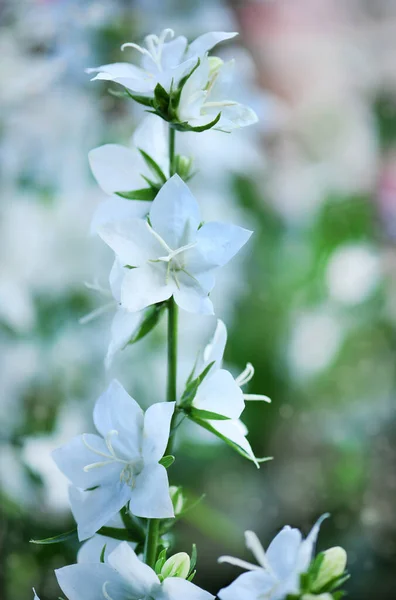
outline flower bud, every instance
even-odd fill
[[[339,577],[341,577],[345,570],[347,561],[347,555],[344,549],[340,547],[333,547],[324,552],[323,553],[323,560],[319,568],[319,570],[312,584],[312,591],[319,591],[331,581]]]
[[[185,500],[183,493],[182,488],[177,486],[170,486],[169,490],[174,510],[175,516],[179,515],[182,511],[184,506]]]
[[[188,179],[191,170],[192,164],[192,158],[181,155],[177,155],[175,161],[175,172],[184,180]]]
[[[161,575],[164,579],[170,577],[178,577],[186,579],[189,573],[190,569],[190,558],[188,554],[184,552],[181,552],[174,555],[167,560],[164,564],[161,570]]]

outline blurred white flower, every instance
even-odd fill
[[[372,247],[366,244],[349,244],[337,248],[330,257],[328,263],[326,271],[326,281],[330,295],[336,300],[348,305],[355,305],[367,299],[374,290],[379,281],[381,274],[381,270],[379,256]]]

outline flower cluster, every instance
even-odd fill
[[[76,522],[78,539],[83,543],[76,564],[55,571],[60,586],[68,600],[210,600],[213,596],[192,583],[196,564],[196,549],[189,555],[182,552],[166,558],[171,544],[169,532],[188,502],[179,487],[169,485],[167,469],[172,465],[175,433],[186,418],[210,432],[257,466],[267,458],[257,459],[247,439],[247,430],[240,418],[248,401],[271,402],[267,396],[247,393],[242,389],[253,377],[254,369],[250,362],[237,378],[222,365],[227,336],[225,324],[218,319],[214,335],[196,362],[180,395],[177,389],[177,311],[210,316],[216,313],[210,295],[214,287],[216,275],[248,241],[252,232],[235,224],[203,220],[198,204],[187,184],[192,175],[192,159],[176,153],[175,132],[192,131],[198,133],[212,128],[228,132],[256,121],[254,111],[228,98],[227,89],[234,65],[208,54],[217,43],[233,38],[236,34],[216,32],[204,34],[189,45],[185,37],[176,37],[170,28],[157,35],[148,35],[143,46],[128,42],[121,49],[134,49],[142,55],[142,64],[116,63],[87,70],[96,73],[95,80],[113,81],[123,86],[125,96],[151,109],[134,136],[132,149],[111,143],[91,151],[88,159],[97,182],[110,197],[98,208],[91,226],[114,253],[114,263],[108,279],[115,313],[106,361],[108,365],[117,351],[141,339],[156,327],[164,312],[168,317],[168,391],[145,411],[115,379],[96,402],[92,417],[97,433],[83,433],[52,453],[56,464],[70,482],[70,506]],[[246,532],[246,544],[256,557],[259,567],[227,556],[220,559],[249,570],[219,592],[220,600],[339,598],[335,591],[344,580],[345,561],[334,548],[312,559],[320,521],[304,541],[297,529],[284,528],[265,552],[253,532]]]

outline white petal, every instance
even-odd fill
[[[251,236],[252,232],[241,227],[230,224],[215,222],[210,222],[203,225],[197,233],[197,246],[188,252],[188,263],[185,268],[193,274],[223,266],[241,249]]]
[[[222,112],[221,117],[215,127],[217,129],[226,132],[230,132],[236,129],[254,124],[258,122],[257,114],[249,107],[240,103],[236,103],[229,106],[224,107],[221,112]]]
[[[107,74],[110,78],[123,77],[129,77],[133,78],[137,77],[144,76],[143,70],[138,67],[129,63],[123,62],[118,63],[114,63],[102,65],[98,67],[85,69],[87,73],[98,73],[102,72]]]
[[[137,128],[133,136],[133,143],[135,147],[144,151],[156,161],[163,171],[165,176],[169,177],[169,162],[168,139],[168,128],[164,120],[157,116],[150,114],[145,117],[142,122]],[[144,173],[148,174],[145,169]],[[154,175],[150,172],[151,177]],[[151,206],[151,202],[148,204]]]
[[[199,387],[196,395],[193,401],[193,405],[195,408],[212,412],[225,416],[231,419],[238,419],[245,407],[243,397],[242,391],[235,381],[231,374],[227,370],[221,369],[212,373],[208,374]]]
[[[131,490],[126,484],[122,484],[119,479],[110,486],[101,486],[89,491],[83,491],[71,487],[69,494],[71,509],[78,526],[78,537],[81,542],[91,537],[115,515],[125,506],[129,499]]]
[[[138,598],[142,598],[151,595],[152,588],[159,586],[159,580],[153,569],[141,561],[137,556],[133,549],[125,542],[121,542],[109,556],[108,560],[109,564],[121,577],[128,585],[129,597]]]
[[[180,80],[192,70],[196,64],[197,60],[195,57],[193,57],[172,68],[165,70],[157,72],[157,80],[168,93],[172,85],[174,87],[179,85]]]
[[[225,349],[227,340],[227,330],[225,325],[222,320],[218,319],[217,322],[215,331],[212,338],[205,348],[203,355],[203,364],[201,368],[203,368],[215,360],[215,365],[213,365],[212,369],[221,368],[221,366]]]
[[[40,600],[36,593],[35,589],[33,587],[34,599],[35,600]]]
[[[116,451],[119,451],[128,458],[139,456],[142,441],[143,421],[144,417],[143,412],[138,403],[131,397],[117,380],[113,380],[106,391],[100,396],[95,405],[93,416],[95,426],[99,433],[105,438],[109,432],[116,430],[119,433],[111,437],[111,442]]]
[[[198,67],[194,71],[183,86],[177,111],[180,122],[187,121],[191,123],[191,119],[199,120],[201,116],[201,111],[205,100],[207,96],[207,92],[206,90],[209,79],[210,66],[208,59],[203,59]],[[206,123],[212,121],[214,117],[211,115],[206,119]],[[197,123],[198,125],[202,123]]]
[[[300,531],[286,526],[278,533],[269,546],[266,553],[267,559],[273,571],[280,580],[285,580],[290,574],[296,566],[297,557],[302,538]]]
[[[109,245],[123,264],[135,267],[142,265],[148,260],[155,259],[164,254],[164,250],[150,231],[146,220],[136,218],[109,223],[98,229],[98,233],[105,243]]]
[[[178,36],[178,37],[164,44],[162,51],[161,60],[162,67],[164,70],[176,67],[182,62],[182,59],[187,47],[187,39],[183,36]]]
[[[83,543],[78,552],[77,557],[77,563],[99,563],[104,548],[105,546],[104,557],[104,561],[107,562],[109,554],[121,543],[118,540],[97,534],[90,539]],[[133,549],[136,544],[129,543]]]
[[[203,277],[199,276],[194,278],[182,272],[177,273],[178,285],[174,290],[173,294],[175,301],[178,305],[182,309],[192,313],[209,315],[214,314],[213,304],[212,303],[208,296],[210,290],[214,283],[213,275],[205,273]],[[210,285],[208,287],[208,280]]]
[[[148,263],[143,266],[129,270],[126,274],[123,281],[121,295],[121,302],[124,308],[132,312],[139,311],[151,305],[164,301],[171,297],[173,291],[173,287],[170,283],[166,283],[166,265],[157,263]]]
[[[181,578],[175,577],[170,577],[165,579],[162,585],[162,591],[164,600],[214,600],[214,596],[208,592],[200,588],[191,582]]]
[[[312,558],[316,543],[317,537],[322,523],[329,515],[324,513],[318,520],[313,527],[311,531],[307,537],[302,543],[299,550],[297,560],[297,569],[299,573],[305,572],[307,570]]]
[[[60,587],[68,600],[97,600],[103,597],[103,585],[108,582],[106,589],[111,590],[111,596],[112,600],[123,600],[127,595],[128,591],[121,578],[108,564],[98,564],[82,564],[72,565],[56,570],[55,574]]]
[[[241,575],[232,583],[218,592],[218,597],[222,600],[264,600],[265,598],[272,599],[271,595],[266,596],[274,586],[274,579],[267,573],[263,570],[255,570]]]
[[[104,201],[99,204],[95,211],[91,222],[90,229],[91,234],[97,234],[100,227],[101,227],[109,223],[113,223],[118,221],[127,220],[134,218],[144,219],[148,214],[151,206],[151,202],[129,200],[115,196],[110,199]]]
[[[84,434],[84,436],[77,436],[61,447],[52,452],[52,456],[56,464],[62,473],[76,486],[85,489],[118,480],[122,467],[116,463],[107,464],[101,467],[94,468],[84,472],[84,468],[92,464],[100,462],[106,462],[108,459],[104,456],[109,456],[109,452],[102,438],[93,434]],[[100,455],[88,448],[88,445],[96,450]]]
[[[123,349],[132,338],[137,331],[141,323],[145,313],[132,313],[119,306],[113,319],[111,327],[111,337],[105,361],[105,365],[107,369],[111,366],[114,356],[118,351]]]
[[[142,455],[146,463],[151,462],[158,462],[163,456],[167,446],[169,438],[171,420],[174,412],[175,402],[161,402],[151,405],[147,410],[144,417],[143,441],[142,448]]]
[[[188,187],[181,179],[178,175],[174,175],[161,189],[152,203],[150,214],[150,220],[153,228],[165,241],[173,250],[175,250],[193,241],[200,223],[200,214],[198,204]]]
[[[207,52],[211,50],[214,46],[223,41],[233,38],[239,34],[235,32],[226,33],[228,32],[209,32],[200,36],[193,41],[189,46],[187,56],[196,56],[198,57],[203,55]]]
[[[119,303],[121,302],[121,295],[122,283],[124,279],[125,275],[128,271],[116,257],[110,272],[109,279],[110,288],[113,296],[115,300]]]
[[[136,477],[135,484],[131,494],[130,503],[130,509],[133,514],[140,517],[151,518],[168,518],[174,516],[173,506],[171,500],[169,492],[169,484],[166,469],[161,465],[152,463],[145,466],[142,472]]]
[[[211,426],[215,429],[222,435],[230,440],[242,448],[250,457],[253,462],[258,466],[257,462],[251,447],[245,436],[246,436],[246,429],[244,425],[238,420],[228,420],[224,421],[214,420],[216,421],[210,420],[209,422]]]
[[[146,185],[140,174],[142,170],[143,159],[137,151],[117,144],[106,144],[90,151],[88,157],[91,169],[94,176],[99,185],[106,193],[111,194],[118,192],[124,192],[138,189]]]

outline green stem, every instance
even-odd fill
[[[172,296],[168,302],[168,364],[167,387],[167,401],[172,402],[177,402],[177,353],[178,331],[178,308]],[[174,429],[177,411],[175,410],[171,421],[170,436],[165,453],[167,455],[172,454],[174,439],[174,434],[171,433]]]
[[[157,558],[157,552],[159,533],[159,525],[160,523],[159,519],[149,519],[147,523],[147,530],[145,543],[144,550],[144,562],[149,566],[154,569]]]
[[[175,158],[175,140],[176,130],[170,126],[169,127],[169,154],[170,170],[170,174],[171,178],[174,175],[175,171],[174,169],[175,165],[174,166]]]

